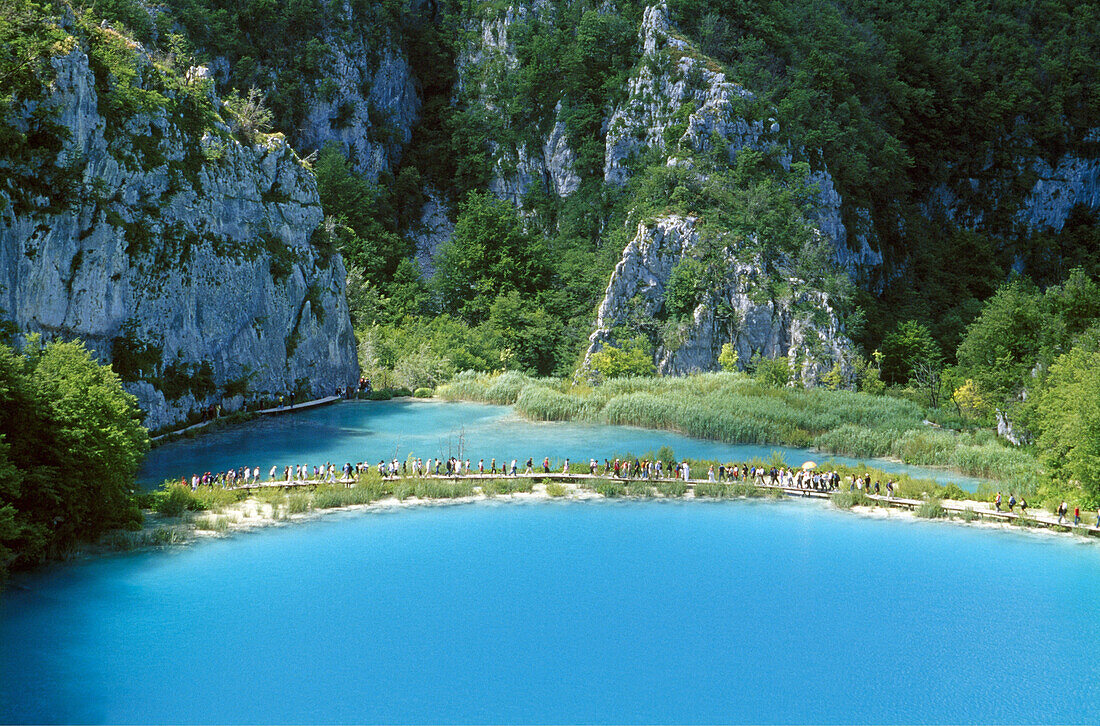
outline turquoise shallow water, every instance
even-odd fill
[[[456,505],[373,514],[349,512],[179,549],[94,559],[20,577],[0,600],[0,722],[236,723],[271,722],[610,722],[1097,723],[1100,719],[1100,548],[1065,538],[987,531],[940,523],[867,520],[811,502],[625,502]]]
[[[766,460],[777,450],[790,465],[800,465],[809,458],[819,462],[829,458],[804,449],[772,446],[734,445],[696,439],[667,432],[619,426],[529,422],[517,416],[509,407],[464,403],[396,401],[388,402],[346,402],[288,416],[270,417],[218,432],[161,446],[151,451],[139,479],[147,485],[155,485],[167,478],[245,466],[259,467],[265,479],[272,465],[319,465],[331,461],[340,466],[345,462],[403,460],[411,454],[425,459],[463,455],[475,465],[484,457],[487,469],[493,456],[501,463],[516,457],[521,463],[529,457],[586,461],[592,456],[600,460],[629,453],[638,456],[669,445],[679,457],[745,462],[756,456]],[[971,491],[977,487],[978,479],[872,459],[873,466],[888,471],[901,471],[946,482],[953,481]],[[853,465],[860,460],[832,456],[836,460]]]

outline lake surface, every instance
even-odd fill
[[[281,471],[285,465],[357,462],[404,461],[409,455],[424,458],[469,457],[476,468],[478,458],[484,458],[487,471],[494,456],[500,465],[515,458],[524,463],[527,458],[582,461],[658,451],[663,446],[671,447],[678,457],[744,463],[756,458],[767,460],[777,451],[789,465],[799,466],[809,458],[820,463],[829,459],[852,465],[866,460],[825,456],[808,450],[788,447],[728,444],[632,427],[558,422],[532,422],[521,418],[509,407],[469,403],[406,400],[385,402],[348,401],[291,415],[264,418],[225,430],[160,446],[151,451],[138,479],[148,486],[160,485],[165,479],[243,467],[259,467],[264,478],[274,464]],[[879,469],[960,484],[964,489],[975,490],[979,479],[873,459],[870,464]]]
[[[235,723],[675,722],[1100,723],[1100,547],[1061,537],[986,531],[943,523],[863,519],[815,502],[651,502],[474,503],[378,513],[348,512],[183,548],[93,559],[18,578],[0,600],[0,722]]]

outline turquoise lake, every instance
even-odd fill
[[[808,450],[787,447],[730,444],[696,439],[672,433],[631,427],[552,422],[532,422],[521,418],[508,407],[479,404],[401,400],[386,402],[344,402],[291,415],[269,417],[210,434],[157,447],[151,451],[138,478],[148,486],[158,485],[166,479],[243,467],[259,467],[264,478],[274,464],[281,471],[285,465],[357,462],[403,461],[410,455],[425,459],[460,455],[476,464],[483,457],[487,470],[494,456],[500,465],[515,458],[524,463],[527,458],[582,461],[658,451],[663,446],[670,446],[678,457],[746,463],[755,457],[767,460],[778,451],[789,465],[799,466],[809,458],[820,463],[831,459],[848,464],[868,461],[823,455]],[[885,471],[900,471],[945,482],[953,481],[972,492],[979,480],[942,471],[923,469],[881,460],[869,460],[869,464]]]
[[[369,514],[350,512],[173,550],[94,559],[20,577],[0,602],[0,721],[142,723],[454,723],[608,722],[1097,723],[1100,719],[1100,548],[1065,538],[978,530],[950,524],[862,519],[815,502],[577,502],[469,504]]]
[[[832,509],[828,502],[794,501],[605,501],[493,502],[328,513],[313,519],[165,550],[91,558],[17,576],[0,598],[0,722],[91,723],[666,723],[1100,723],[1100,546],[1074,538],[922,521],[865,518]],[[732,446],[628,428],[526,423],[501,406],[405,402],[348,404],[255,423],[153,450],[144,475],[147,480],[231,466],[389,458],[457,453],[460,438],[471,458],[640,454],[668,444],[681,456],[742,460],[770,454],[771,448]],[[780,449],[793,464],[809,452]]]

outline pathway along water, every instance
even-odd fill
[[[506,503],[416,508],[373,515],[350,513],[175,550],[99,558],[24,576],[0,600],[0,722],[222,723],[233,722],[591,722],[1100,723],[1100,665],[1093,653],[1100,631],[1100,549],[1066,539],[1014,533],[995,535],[949,524],[863,520],[809,502]]]
[[[767,460],[777,451],[789,465],[798,466],[808,459],[823,461],[819,453],[792,447],[728,444],[697,439],[668,432],[628,427],[557,422],[543,423],[524,420],[508,407],[481,404],[407,400],[384,402],[350,401],[308,411],[253,421],[225,430],[165,444],[152,450],[138,478],[147,487],[155,486],[170,478],[256,466],[266,478],[271,466],[306,464],[311,467],[333,461],[338,468],[347,462],[405,460],[409,455],[425,458],[459,456],[476,460],[497,458],[498,464],[512,459],[541,461],[545,457],[583,461],[633,454],[638,457],[667,445],[681,458],[747,462],[754,458]],[[973,492],[980,480],[937,470],[932,470],[879,460],[870,460],[874,468],[950,482]],[[830,457],[848,465],[866,461],[843,457]]]

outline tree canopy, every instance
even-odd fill
[[[37,337],[28,337],[21,353],[0,343],[0,548],[0,574],[7,565],[19,566],[33,564],[64,553],[77,543],[142,516],[130,502],[135,474],[149,443],[134,397],[123,390],[119,377],[107,366],[99,365],[81,342],[53,342],[43,345]]]

